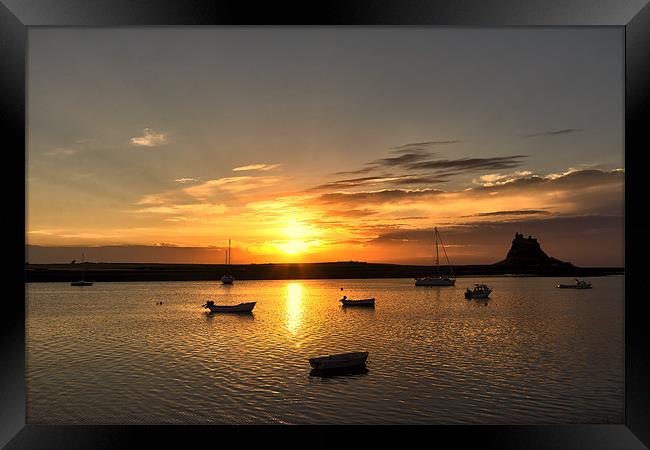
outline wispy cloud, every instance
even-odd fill
[[[119,237],[121,234],[113,233],[103,233],[80,231],[76,230],[56,229],[44,229],[42,230],[35,230],[29,231],[26,233],[34,235],[55,236],[60,238],[71,239],[77,238],[82,239],[95,239],[110,238]]]
[[[422,142],[410,143],[398,146],[392,148],[393,153],[405,152],[409,152],[415,149],[420,149],[427,148],[439,145],[453,144],[462,142],[462,140],[455,139],[453,140],[438,140]]]
[[[420,198],[434,196],[443,192],[442,191],[428,188],[418,190],[396,189],[390,189],[366,192],[346,193],[344,192],[323,194],[314,200],[316,203],[349,205],[376,204],[382,204],[390,202],[405,201],[412,201]]]
[[[66,147],[58,147],[51,150],[45,152],[44,154],[51,157],[62,158],[68,157],[74,155],[78,153],[78,149],[74,148]]]
[[[241,176],[237,177],[228,177],[209,180],[200,184],[182,189],[184,193],[196,198],[211,198],[224,192],[235,193],[240,193],[253,190],[264,189],[279,182],[283,177],[273,176],[256,177],[250,176]]]
[[[377,169],[379,167],[373,165],[350,171],[342,171],[333,173],[333,175],[358,175],[371,172]]]
[[[449,182],[452,177],[484,171],[500,170],[514,168],[522,165],[526,155],[499,156],[483,158],[431,159],[436,155],[426,150],[412,149],[398,156],[379,159],[366,164],[365,168],[359,170],[346,172],[339,172],[338,175],[349,174],[361,174],[377,170],[378,174],[374,175],[337,180],[319,185],[309,190],[314,191],[350,189],[362,187],[386,188],[403,187],[428,187],[432,185]],[[531,171],[518,171],[513,174],[503,175],[496,173],[484,175],[474,180],[475,184],[487,186],[530,175]],[[393,172],[389,176],[386,171]]]
[[[185,184],[190,182],[194,182],[198,181],[197,179],[193,178],[178,178],[174,180],[174,181],[178,183]]]
[[[379,212],[374,210],[368,209],[350,209],[348,210],[331,210],[326,212],[328,216],[333,217],[359,218],[366,217],[371,215],[375,215]]]
[[[551,211],[564,214],[579,213],[618,214],[621,206],[621,197],[624,184],[624,171],[614,171],[584,170],[568,172],[556,176],[552,174],[548,176],[530,175],[510,180],[499,184],[483,185],[459,190],[421,189],[390,189],[354,192],[327,192],[305,200],[308,205],[328,205],[328,209],[338,210],[370,208],[401,215],[406,208],[427,211],[438,217],[460,218],[472,215],[479,217],[481,213],[504,212],[514,215],[524,215],[513,211]],[[529,208],[532,201],[537,208]]]
[[[374,176],[340,180],[320,185],[311,190],[330,190],[360,187],[371,185],[397,185],[401,186],[406,185],[411,185],[432,184],[443,183],[447,180],[432,176],[418,176],[405,175],[396,177],[382,176]]]
[[[274,169],[280,166],[280,164],[252,164],[250,165],[249,165],[238,167],[231,169],[234,171],[266,171]]]
[[[218,214],[223,214],[228,208],[222,204],[200,203],[195,203],[193,204],[175,204],[150,206],[139,209],[134,212],[139,213],[170,214],[175,216],[176,221],[182,221],[178,218],[185,217],[183,214],[206,216]]]
[[[518,192],[525,193],[521,190],[538,189],[542,186],[550,192],[553,193],[565,192],[571,195],[576,195],[580,190],[585,190],[592,194],[602,189],[607,189],[614,185],[618,187],[624,182],[624,171],[616,170],[606,171],[591,169],[587,170],[570,170],[560,174],[550,174],[545,176],[533,175],[517,178],[506,183],[496,183],[490,186],[482,186],[469,189],[466,191],[481,194],[492,192],[504,193],[507,192]]]
[[[524,136],[528,138],[532,137],[547,136],[566,134],[578,132],[582,131],[582,129],[580,128],[565,128],[567,129],[550,130],[546,131],[527,134]]]
[[[414,163],[420,161],[428,159],[434,156],[434,154],[429,152],[419,151],[411,151],[403,153],[399,156],[392,157],[379,159],[370,164],[378,166],[392,167],[393,166],[402,166]]]
[[[473,183],[484,186],[490,186],[502,184],[514,181],[515,179],[528,177],[534,174],[530,171],[517,171],[511,174],[504,174],[494,173],[483,175],[478,178],[473,180]]]
[[[434,184],[444,183],[447,182],[446,178],[440,175],[432,176],[424,176],[403,176],[398,178],[390,183],[392,185],[397,185],[402,186],[406,185],[413,186],[413,185]]]
[[[408,165],[409,168],[414,170],[425,169],[453,169],[465,171],[492,170],[497,170],[517,167],[523,164],[521,160],[527,157],[526,155],[513,155],[511,156],[480,158],[464,158],[452,160],[436,160],[419,162]]]
[[[397,156],[393,156],[379,159],[366,163],[364,167],[356,170],[337,172],[333,175],[350,175],[368,173],[378,169],[394,167],[403,167],[416,162],[425,160],[436,156],[430,149],[434,146],[439,145],[452,144],[462,142],[462,140],[439,140],[437,141],[431,141],[411,143],[393,147],[389,153]]]
[[[167,142],[167,135],[164,133],[158,133],[150,128],[145,128],[142,136],[137,136],[130,139],[131,144],[135,146],[154,147],[166,144]]]
[[[510,211],[499,211],[478,213],[470,216],[463,216],[466,217],[478,217],[501,216],[522,216],[531,215],[546,214],[550,214],[550,212],[546,210],[514,210]]]

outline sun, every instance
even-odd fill
[[[290,238],[297,239],[303,238],[308,236],[312,234],[312,231],[309,226],[292,218],[287,220],[287,224],[284,230],[285,235]]]
[[[277,244],[277,247],[283,252],[290,255],[293,255],[304,252],[307,247],[307,243],[303,241],[299,240],[292,240],[286,242]]]
[[[308,251],[310,248],[318,245],[318,241],[311,238],[318,233],[306,224],[293,218],[287,219],[287,224],[283,231],[286,239],[276,244],[277,248],[285,254],[294,255]]]

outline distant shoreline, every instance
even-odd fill
[[[223,264],[177,264],[155,263],[87,263],[65,264],[26,264],[25,282],[68,282],[80,280],[83,272],[86,280],[100,282],[138,281],[220,281],[221,276],[230,271],[237,280],[335,279],[394,278],[413,278],[434,275],[434,269],[430,266],[424,266],[351,262],[336,262],[334,263],[301,263],[233,265],[229,268]],[[589,277],[624,274],[624,268],[610,267],[567,268],[553,267],[514,267],[487,265],[452,266],[454,276],[506,276]],[[449,275],[448,268],[440,267],[441,274]]]

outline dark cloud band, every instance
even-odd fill
[[[442,169],[452,169],[470,172],[480,170],[496,170],[514,168],[522,165],[522,159],[527,158],[527,155],[514,155],[510,156],[485,158],[465,158],[453,160],[436,160],[419,162],[408,165],[407,167],[414,170],[431,169],[441,170]]]
[[[549,130],[547,131],[528,134],[525,135],[525,137],[530,138],[530,137],[549,136],[556,135],[573,133],[582,131],[582,129],[580,128],[567,128],[565,129],[553,130]]]

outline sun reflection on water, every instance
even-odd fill
[[[287,321],[286,328],[294,337],[299,335],[299,330],[302,320],[302,311],[303,287],[301,283],[287,283]],[[296,346],[299,347],[301,343],[297,343]]]

